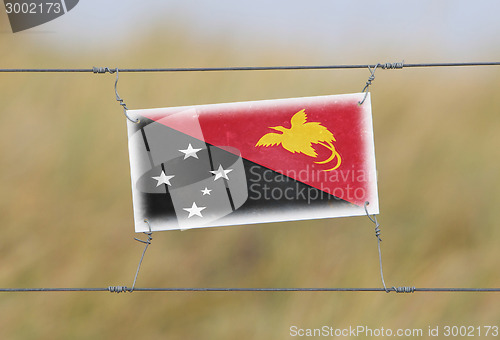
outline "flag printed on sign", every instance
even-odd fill
[[[379,214],[370,94],[362,105],[357,104],[365,94],[339,95],[299,98],[128,111],[128,115],[140,123],[127,122],[135,225],[135,232],[148,231],[147,219],[153,231],[337,217],[364,215],[364,203],[368,201],[370,214]]]

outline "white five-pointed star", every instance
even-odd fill
[[[158,181],[156,187],[160,186],[162,184],[166,184],[170,186],[171,186],[170,179],[171,179],[176,176],[175,175],[171,175],[169,176],[165,175],[164,171],[162,171],[160,175],[161,176],[153,177],[152,178]]]
[[[230,172],[234,170],[233,169],[229,169],[225,170],[223,168],[220,164],[218,169],[214,171],[210,171],[211,173],[215,175],[214,181],[220,178],[223,178],[229,180],[228,176],[226,175]]]
[[[206,209],[206,207],[198,207],[194,201],[191,208],[184,208],[182,209],[186,211],[190,213],[189,214],[188,218],[190,218],[195,215],[200,216],[198,217],[203,217],[201,213],[202,210]]]
[[[182,150],[178,150],[181,152],[185,154],[184,157],[184,159],[187,159],[189,157],[193,157],[197,159],[199,159],[197,154],[196,153],[203,149],[199,148],[193,148],[191,144],[189,144],[187,149]]]
[[[203,197],[205,195],[212,195],[209,193],[213,190],[207,188],[206,186],[205,189],[201,190],[201,192],[203,193]]]

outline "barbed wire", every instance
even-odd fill
[[[500,66],[500,62],[453,62],[431,63],[411,63],[398,62],[394,63],[358,64],[328,65],[308,65],[286,66],[246,66],[224,67],[189,67],[167,68],[127,68],[105,67],[81,68],[12,68],[10,69],[6,68],[0,69],[0,72],[21,73],[42,73],[46,72],[69,73],[113,73],[117,70],[120,72],[188,72],[241,71],[257,71],[280,70],[317,70],[340,69],[362,69],[378,67],[384,69],[418,68],[429,67],[455,67],[478,66]]]

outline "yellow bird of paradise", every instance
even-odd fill
[[[331,155],[326,160],[320,161],[316,161],[317,164],[326,164],[331,162],[336,158],[337,160],[336,165],[332,168],[322,171],[331,171],[337,169],[341,164],[342,160],[340,155],[336,150],[332,143],[336,140],[331,132],[319,122],[307,122],[307,116],[304,109],[293,115],[291,119],[291,128],[289,129],[282,126],[270,127],[268,128],[281,132],[281,134],[277,133],[268,133],[261,137],[255,146],[262,146],[267,147],[281,144],[283,148],[292,153],[302,153],[308,156],[316,158],[318,154],[311,144],[318,144],[326,148],[331,151]]]

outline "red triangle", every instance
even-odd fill
[[[137,112],[148,118],[216,146],[229,146],[239,150],[242,157],[335,196],[360,206],[366,201],[376,201],[376,181],[371,114],[368,105],[358,105],[359,96],[346,95],[344,96],[329,96],[253,102],[221,104],[149,110]],[[317,153],[317,158],[298,152],[292,153],[281,145],[267,146],[255,146],[260,138],[266,134],[275,131],[269,127],[281,126],[291,129],[291,118],[300,110],[305,110],[308,123],[312,122],[319,123],[330,131],[335,139],[333,144],[341,159],[340,165],[336,170],[328,171],[338,163],[338,157],[326,164],[314,163],[330,158],[332,151],[318,143],[310,144]],[[250,173],[248,180],[253,180]]]

